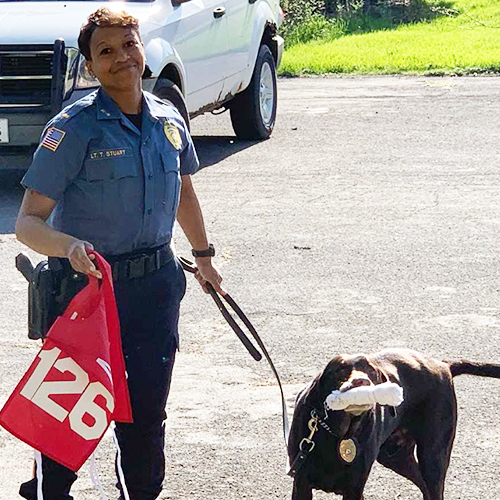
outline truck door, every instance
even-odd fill
[[[228,48],[228,56],[226,61],[227,73],[227,78],[233,79],[232,77],[245,70],[249,63],[249,53],[251,42],[252,32],[255,27],[257,19],[254,18],[255,14],[255,9],[258,0],[225,0],[227,12]],[[254,39],[253,43],[257,42]]]
[[[220,99],[226,74],[226,61],[228,45],[227,40],[227,19],[224,1],[220,0],[188,0],[175,6],[168,19],[165,30],[165,38],[173,44],[183,63],[187,77],[185,93],[189,111],[194,112],[207,105]]]

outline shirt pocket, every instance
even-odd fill
[[[179,155],[177,151],[164,151],[161,153],[161,157],[164,179],[164,204],[167,214],[175,214],[178,205],[180,192]]]
[[[143,183],[139,176],[138,165],[133,156],[101,159],[91,159],[86,162],[84,176],[87,191],[96,193],[94,212],[109,218],[118,218],[135,213],[142,213],[143,207]]]
[[[87,181],[91,182],[106,181],[116,181],[128,177],[137,177],[138,173],[137,165],[133,157],[123,157],[121,158],[102,159],[94,160],[88,160],[86,163],[85,176]]]

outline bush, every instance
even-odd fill
[[[327,21],[324,15],[324,0],[281,0],[281,5],[285,14],[284,21],[280,28],[280,31],[285,40],[286,47],[309,40],[303,40],[303,36],[299,33],[303,25],[305,33],[310,31],[310,27],[315,25],[319,19]]]
[[[363,32],[391,28],[406,23],[412,23],[432,19],[442,14],[450,15],[449,12],[459,13],[449,9],[454,3],[444,0],[439,0],[439,3],[429,3],[425,0],[282,0],[281,4],[285,13],[285,20],[280,30],[285,39],[285,43],[287,47],[300,43],[305,43],[312,40],[331,40],[350,33]]]
[[[438,11],[451,7],[453,2],[441,0],[436,4],[434,2],[426,0],[325,0],[324,12],[326,16],[342,17],[346,18],[363,14],[368,14],[373,17],[379,17],[390,18],[393,22],[397,24],[417,22],[431,19],[441,14]]]
[[[289,22],[285,21],[282,31],[287,47],[301,43],[306,43],[313,40],[317,40],[330,41],[346,34],[346,24],[343,20],[337,19],[327,19],[324,15],[317,13],[312,13],[307,17],[300,21]]]
[[[284,20],[285,27],[292,26],[299,24],[315,14],[325,14],[325,0],[281,0],[281,6],[285,13],[285,22]]]

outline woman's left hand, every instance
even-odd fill
[[[217,269],[213,264],[210,257],[200,257],[195,259],[197,270],[195,276],[205,292],[208,293],[207,282],[211,284],[216,291],[217,292],[222,295],[226,295],[227,293],[221,286],[222,278]]]

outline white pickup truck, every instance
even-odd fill
[[[54,0],[0,0],[0,168],[27,168],[46,122],[65,106],[80,98],[98,85],[85,70],[84,60],[77,48],[79,30],[89,14],[102,5],[125,10],[139,19],[141,37],[145,47],[147,66],[143,83],[145,89],[174,104],[186,119],[224,107],[229,109],[236,136],[243,139],[264,139],[269,137],[274,127],[277,101],[276,72],[283,50],[283,39],[276,34],[283,16],[278,0],[138,0],[129,2]]]

